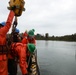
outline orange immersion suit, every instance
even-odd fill
[[[21,42],[24,44],[32,43],[36,45],[36,41],[34,37],[31,39],[27,36],[28,37],[23,38]],[[30,53],[28,49],[27,48],[27,53],[26,54],[27,58],[27,62],[29,62]],[[30,58],[30,62],[28,66],[28,71],[30,71],[31,62],[32,62]]]
[[[32,43],[36,45],[36,41],[35,38],[31,39],[30,39],[27,37],[22,39],[22,43],[25,44]]]
[[[12,49],[12,54],[10,55],[17,57],[18,57],[19,63],[22,73],[23,74],[27,74],[27,68],[28,68],[26,60],[26,55],[27,45],[26,44],[18,43],[14,43],[13,42],[12,47],[11,51]]]
[[[21,42],[24,44],[32,43],[36,45],[36,41],[35,38],[29,39],[28,36],[24,38],[23,38]],[[28,50],[27,51],[27,57],[31,55],[30,54]]]
[[[14,16],[14,12],[13,11],[10,11],[7,21],[6,21],[6,25],[4,27],[0,28],[0,47],[2,46],[5,46],[6,45],[6,35],[9,30],[11,26],[11,24]],[[7,55],[6,54],[0,54],[0,75],[8,75],[8,68],[7,68]],[[0,49],[2,49],[0,48]]]
[[[23,38],[24,38],[28,36],[27,32],[23,33]]]

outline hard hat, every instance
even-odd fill
[[[6,22],[1,22],[0,24],[1,26],[5,26]]]
[[[27,44],[28,49],[32,54],[36,48],[34,44],[30,43]]]
[[[34,35],[34,30],[30,30],[28,33],[29,36],[33,37]]]
[[[16,28],[15,31],[15,32],[19,33],[20,31],[20,30]]]

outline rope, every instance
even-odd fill
[[[13,41],[13,37],[12,39],[13,34],[15,31],[16,27],[18,23],[17,22],[17,18],[16,15],[12,26],[12,31],[9,38],[7,42],[8,45],[10,46]]]
[[[15,19],[13,23],[12,29],[12,33],[14,33],[17,25],[18,24],[17,21],[17,17],[15,15]]]

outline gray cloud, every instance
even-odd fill
[[[40,33],[42,34],[49,33],[49,35],[57,35],[55,36],[67,35],[71,34],[76,33],[76,10],[75,11],[76,5],[76,0],[26,0],[26,4],[25,5],[26,11],[22,13],[22,14],[18,19],[18,25],[17,27],[21,30],[19,31],[24,32],[26,29],[29,30],[33,28],[34,28],[36,32],[34,33]],[[1,0],[0,3],[0,15],[1,13],[0,18],[1,16],[0,21],[6,20],[8,16],[9,12],[9,10],[7,10],[7,8],[9,0]]]

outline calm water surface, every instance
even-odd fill
[[[76,42],[71,42],[57,41],[37,41],[37,48],[38,56],[37,54],[38,58],[38,62],[41,74],[42,75],[76,75]]]

